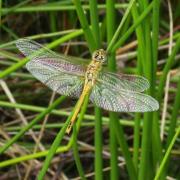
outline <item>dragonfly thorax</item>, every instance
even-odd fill
[[[102,63],[104,62],[98,61],[93,59],[89,65],[88,64],[87,70],[85,76],[85,85],[92,86],[94,85],[98,75],[102,67]]]
[[[101,49],[94,51],[94,52],[92,56],[92,59],[95,61],[105,62],[107,58],[106,53],[106,51],[102,49]]]

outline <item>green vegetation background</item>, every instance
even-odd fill
[[[180,104],[180,93],[179,50],[180,46],[179,21],[179,6],[178,1],[169,1],[161,2],[157,0],[150,1],[146,0],[117,1],[113,0],[99,1],[94,0],[88,1],[71,0],[53,1],[33,1],[29,0],[21,1],[0,0],[0,104],[1,110],[0,125],[0,178],[7,177],[29,179],[37,176],[39,180],[52,177],[60,178],[64,176],[70,178],[81,177],[81,179],[137,179],[141,180],[164,179],[168,177],[179,178],[178,161],[180,157],[179,146],[180,118],[179,114]],[[24,65],[28,62],[28,58],[21,58],[19,52],[15,46],[14,41],[22,37],[27,37],[48,44],[47,47],[61,53],[67,53],[77,57],[90,58],[93,51],[99,48],[105,48],[109,54],[107,65],[110,71],[139,74],[145,76],[149,81],[151,86],[147,93],[156,98],[160,104],[160,111],[141,114],[137,113],[109,113],[88,104],[88,97],[86,97],[76,124],[70,137],[65,136],[65,130],[76,106],[73,100],[63,96],[56,95],[49,90],[36,80],[25,70]]]

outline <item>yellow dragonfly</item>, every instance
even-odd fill
[[[118,112],[145,112],[158,110],[159,106],[158,102],[150,96],[142,93],[145,90],[149,88],[149,84],[148,80],[141,76],[135,75],[118,74],[107,71],[102,65],[107,59],[106,51],[102,49],[97,50],[93,53],[91,62],[87,65],[77,64],[75,60],[73,64],[73,58],[68,56],[58,54],[39,44],[31,40],[27,39],[20,39],[16,41],[16,45],[21,52],[31,60],[26,64],[27,69],[38,79],[43,83],[53,90],[60,94],[77,98],[79,98],[76,108],[69,125],[66,130],[66,133],[70,133],[72,127],[84,101],[85,96],[90,92],[89,98],[92,103],[99,107],[109,111]],[[37,51],[39,53],[34,53]]]

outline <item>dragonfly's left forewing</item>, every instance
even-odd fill
[[[93,87],[90,97],[90,100],[96,105],[106,110],[117,112],[143,112],[154,111],[158,109],[159,108],[159,104],[158,103],[155,99],[148,95],[144,94],[134,91],[122,90],[124,89],[117,91],[116,89],[112,89],[103,84],[99,83],[95,83],[97,84]]]

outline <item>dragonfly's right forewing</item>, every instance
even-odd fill
[[[20,39],[16,41],[16,45],[20,51],[32,61],[43,65],[46,66],[52,67],[54,69],[59,69],[57,70],[62,71],[65,73],[73,74],[83,76],[86,70],[86,66],[78,65],[74,63],[70,62],[70,58],[68,61],[68,56],[62,55],[60,55],[41,45],[29,39]],[[28,63],[27,66],[29,66]]]

